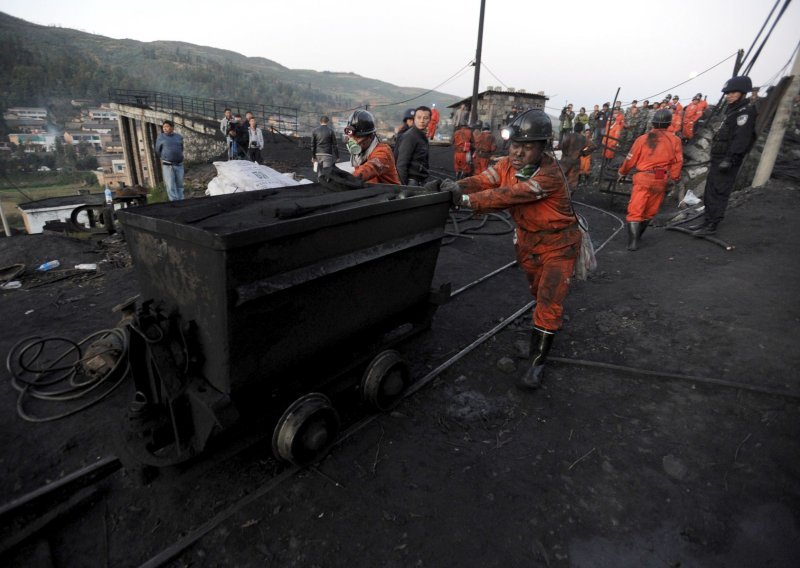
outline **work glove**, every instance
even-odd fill
[[[625,181],[626,177],[626,175],[620,174],[618,174],[617,181],[617,183],[621,183]]]
[[[441,180],[440,187],[440,191],[452,191],[450,192],[456,191],[461,192],[461,189],[458,183],[454,181],[449,179],[444,179],[446,180]]]
[[[424,190],[432,193],[440,191],[440,187],[443,180],[437,179],[433,179],[423,185]]]
[[[366,183],[361,179],[335,166],[328,171],[321,174],[318,181],[324,187],[332,191],[345,191],[364,188]]]
[[[452,180],[442,180],[440,187],[440,191],[448,191],[451,195],[451,202],[452,206],[458,209],[463,205],[463,193],[459,184]]]
[[[725,158],[719,163],[718,167],[718,171],[722,172],[726,172],[730,170],[732,166],[732,162],[727,158]]]

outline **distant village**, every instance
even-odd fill
[[[7,141],[0,141],[0,152],[10,152],[15,148],[22,148],[25,153],[55,152],[58,143],[75,147],[83,145],[89,147],[97,161],[97,168],[93,171],[100,185],[119,185],[126,180],[126,167],[120,138],[117,113],[104,105],[92,106],[92,101],[80,100],[71,100],[75,115],[65,122],[62,130],[44,107],[10,107],[4,110],[3,117],[8,130]],[[50,166],[41,165],[38,171],[50,171]]]

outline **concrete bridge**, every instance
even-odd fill
[[[163,182],[160,164],[155,154],[155,143],[164,120],[173,120],[176,131],[184,137],[185,161],[189,163],[208,163],[225,155],[226,141],[218,126],[226,108],[230,108],[234,114],[252,111],[260,128],[269,129],[286,134],[296,134],[298,129],[298,110],[293,108],[189,97],[149,91],[111,89],[109,93],[110,107],[117,112],[122,146],[127,172],[127,184],[145,187],[155,187]]]

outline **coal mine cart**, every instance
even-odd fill
[[[449,297],[449,285],[433,291],[431,286],[449,208],[451,195],[382,184],[337,193],[317,183],[130,208],[118,213],[131,253],[141,295],[120,306],[129,336],[129,357],[135,391],[121,431],[127,454],[143,465],[166,466],[183,462],[199,454],[222,433],[245,424],[272,434],[272,451],[279,459],[302,465],[322,458],[336,439],[341,421],[333,402],[353,392],[372,409],[386,410],[399,400],[411,381],[407,364],[393,347],[416,332],[429,328],[436,307]]]

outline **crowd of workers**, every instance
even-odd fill
[[[620,180],[635,171],[627,211],[628,250],[637,250],[642,234],[657,213],[667,190],[680,179],[683,162],[683,143],[692,138],[708,104],[699,92],[684,109],[677,94],[655,104],[633,101],[624,113],[620,104],[596,106],[590,115],[582,107],[577,116],[569,103],[561,112],[558,132],[554,133],[550,116],[540,109],[512,109],[501,132],[507,155],[489,163],[498,148],[489,123],[467,124],[468,109],[463,104],[453,115],[456,126],[452,140],[455,180],[432,177],[429,166],[429,141],[434,139],[439,117],[434,105],[406,110],[402,125],[396,132],[394,148],[379,138],[374,117],[368,110],[354,110],[343,129],[353,174],[340,173],[335,165],[339,157],[337,136],[324,115],[311,137],[311,160],[321,179],[335,171],[339,179],[352,179],[351,187],[362,187],[366,183],[424,186],[428,191],[448,191],[455,207],[468,207],[477,213],[507,209],[515,223],[515,244],[518,263],[525,273],[535,302],[529,361],[518,383],[526,388],[537,388],[541,383],[548,352],[563,319],[563,305],[582,247],[582,232],[569,195],[590,172],[592,155],[598,151],[603,159],[612,159],[618,148],[631,148],[618,170]],[[755,110],[746,97],[753,87],[748,76],[732,77],[722,88],[727,104],[722,125],[714,137],[704,198],[704,220],[694,228],[696,236],[712,235],[723,217],[740,165],[755,140]],[[219,128],[228,137],[229,157],[259,160],[264,138],[249,112],[245,123],[227,109]],[[164,167],[170,199],[179,165],[182,179],[182,139],[174,134],[171,122],[166,121],[155,147]],[[548,150],[552,148],[556,133],[562,156],[558,161]]]
[[[502,131],[508,154],[489,165],[497,146],[488,124],[466,124],[464,105],[452,139],[455,180],[428,180],[428,144],[432,110],[426,106],[408,110],[403,117],[404,123],[397,133],[394,151],[377,137],[374,118],[368,111],[354,111],[344,129],[355,177],[364,182],[424,185],[428,190],[449,191],[454,207],[468,207],[476,212],[507,209],[514,220],[517,260],[527,277],[535,302],[528,363],[518,382],[522,387],[537,388],[541,383],[548,352],[563,319],[563,305],[581,248],[582,234],[569,194],[590,171],[592,154],[599,150],[602,158],[612,159],[618,148],[631,148],[618,170],[621,179],[634,172],[627,214],[628,250],[637,250],[640,238],[662,204],[666,191],[680,178],[683,161],[683,144],[694,137],[695,127],[707,108],[705,97],[698,93],[684,109],[677,94],[655,104],[633,101],[624,113],[620,105],[597,105],[590,115],[582,107],[576,116],[568,104],[560,116],[559,145],[562,153],[560,162],[547,152],[554,137],[552,119],[542,110],[514,109]],[[712,235],[721,220],[741,162],[755,141],[755,111],[746,97],[753,87],[748,77],[734,77],[723,86],[727,104],[722,127],[713,139],[706,192],[704,221],[694,228],[696,236]]]
[[[560,140],[569,133],[589,131],[596,146],[602,144],[605,149],[604,156],[610,159],[614,154],[616,147],[634,139],[652,128],[652,124],[657,111],[666,109],[671,111],[672,119],[666,130],[680,138],[685,143],[693,138],[695,126],[702,117],[709,105],[702,93],[697,93],[685,108],[677,95],[668,94],[662,101],[651,103],[645,99],[640,106],[638,100],[633,100],[624,112],[621,101],[616,101],[612,109],[611,104],[607,102],[602,105],[594,105],[594,110],[588,114],[583,106],[576,115],[572,104],[568,104],[562,109],[559,117],[560,131]]]

